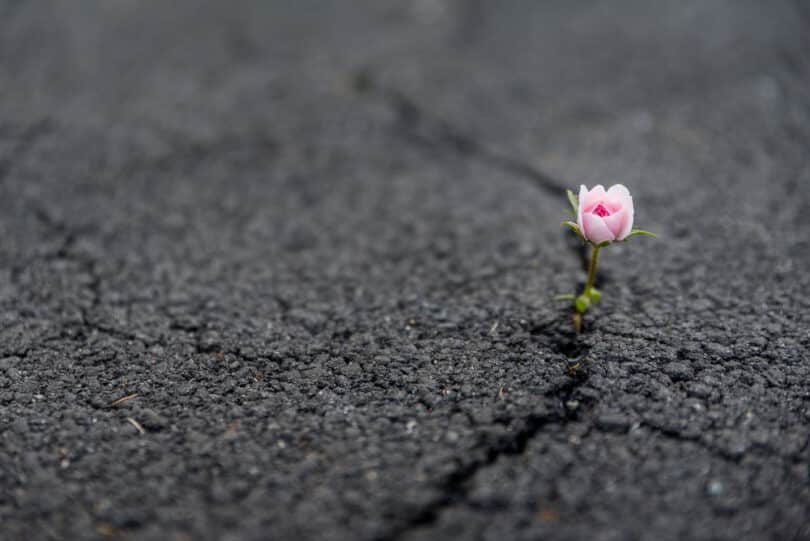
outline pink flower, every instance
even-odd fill
[[[617,241],[624,240],[630,233],[633,225],[634,215],[633,201],[627,188],[620,184],[612,185],[606,192],[602,185],[598,185],[589,191],[585,185],[581,185],[579,196],[578,213],[577,223],[582,234],[586,240],[599,244],[608,241]]]

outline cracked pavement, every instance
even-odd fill
[[[271,2],[233,1],[35,3],[6,0],[0,11],[0,539],[296,539],[809,540],[810,515],[810,256],[810,10],[800,1],[545,2],[460,0]],[[638,225],[661,234],[605,250],[598,280],[605,297],[575,338],[567,311],[552,296],[574,290],[584,280],[581,246],[563,228],[566,187],[623,182],[634,192]]]

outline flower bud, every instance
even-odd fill
[[[625,186],[619,184],[611,186],[606,192],[602,185],[598,185],[589,191],[585,185],[581,186],[578,200],[577,219],[577,224],[582,235],[586,240],[598,245],[603,243],[624,240],[632,230],[634,215],[633,199]]]

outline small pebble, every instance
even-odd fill
[[[712,480],[707,486],[707,494],[714,497],[722,495],[723,490],[723,485],[720,481]]]

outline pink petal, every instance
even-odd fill
[[[626,212],[621,228],[616,235],[616,240],[623,240],[629,234],[632,229],[634,218],[634,207],[633,200],[628,189],[623,185],[617,184],[610,187],[607,193],[610,201],[612,211],[614,206],[620,206],[623,214]]]
[[[617,240],[624,240],[628,236],[632,229],[634,221],[634,210],[632,201],[632,197],[628,206],[625,210],[625,217],[622,229],[619,232],[617,236]]]
[[[619,197],[630,197],[629,191],[624,185],[620,184],[615,184],[608,189],[607,192],[611,199]]]
[[[592,242],[597,243],[614,240],[615,236],[608,227],[603,218],[593,214],[585,213],[583,215],[583,232],[586,238]]]
[[[601,217],[608,228],[616,239],[622,231],[628,215],[626,209],[622,209],[617,212],[608,216]]]
[[[583,226],[583,206],[584,202],[587,197],[588,193],[588,189],[585,185],[581,185],[579,193],[578,204],[578,209],[577,223],[580,229],[580,231],[584,231]]]
[[[587,192],[584,198],[580,200],[580,204],[584,212],[589,212],[594,206],[606,199],[606,193],[602,185],[597,185]]]

